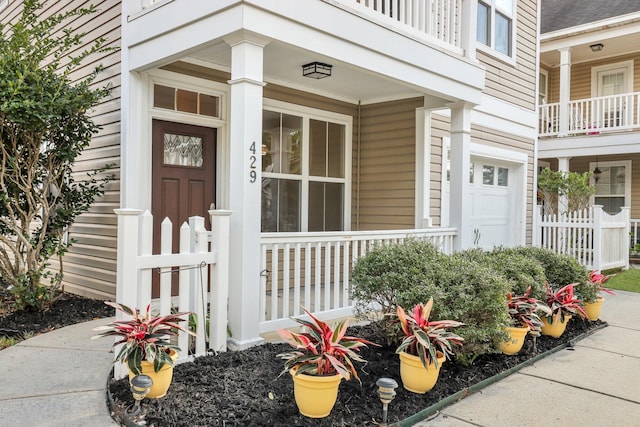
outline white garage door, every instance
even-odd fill
[[[514,221],[516,217],[512,171],[508,166],[490,162],[486,159],[472,158],[473,172],[470,182],[471,211],[469,219],[469,227],[473,237],[473,246],[489,249],[499,245],[510,246],[514,245]]]

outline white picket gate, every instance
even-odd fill
[[[153,242],[153,217],[149,212],[136,209],[117,209],[118,223],[118,239],[116,301],[123,304],[143,310],[151,303],[154,314],[167,315],[173,310],[194,313],[195,329],[196,334],[194,356],[206,355],[207,347],[214,351],[226,351],[227,323],[229,228],[230,211],[218,210],[209,211],[212,231],[205,230],[203,217],[192,217],[180,226],[179,253],[172,253],[172,222],[167,218],[161,223],[161,254],[152,254]],[[178,362],[188,358],[189,336],[181,332],[178,337],[178,346],[182,349]],[[152,272],[158,268],[160,279],[159,298],[152,300]],[[178,295],[171,295],[172,274],[178,274],[179,288]],[[209,321],[208,337],[206,333],[207,317]],[[116,376],[123,374],[116,370]]]
[[[583,210],[570,213],[544,215],[540,205],[534,219],[534,246],[550,249],[558,253],[572,256],[589,269],[604,270],[614,268],[628,268],[628,243],[630,227],[629,208],[624,206],[618,215],[610,215],[603,211],[601,205],[595,205]]]

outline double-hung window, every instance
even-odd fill
[[[516,0],[478,0],[477,13],[477,41],[509,57],[513,57],[514,25],[516,5],[515,4]]]
[[[268,106],[263,112],[262,167],[262,197],[261,228],[263,232],[334,231],[347,230],[349,188],[347,178],[349,171],[349,138],[351,126],[350,118],[306,109],[302,113],[298,110],[288,110]]]
[[[599,179],[594,182],[596,191],[593,200],[593,204],[602,205],[604,211],[612,215],[618,214],[623,206],[630,206],[631,188],[631,161],[609,161],[611,162],[590,163],[590,170],[594,170],[597,167],[601,172]]]

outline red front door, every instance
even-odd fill
[[[152,128],[152,214],[154,218],[154,238],[153,253],[160,253],[160,225],[167,216],[173,224],[173,252],[179,252],[179,228],[190,216],[204,216],[207,229],[211,228],[207,212],[215,201],[216,130],[204,127],[154,120]],[[157,295],[157,273],[154,273],[154,295]]]

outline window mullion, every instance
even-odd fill
[[[309,201],[309,182],[310,160],[310,120],[308,116],[303,116],[303,133],[302,131],[303,137],[302,141],[303,145],[302,150],[304,154],[302,155],[301,184],[301,196],[300,205],[301,219],[300,217],[301,225],[301,231],[308,232]]]

